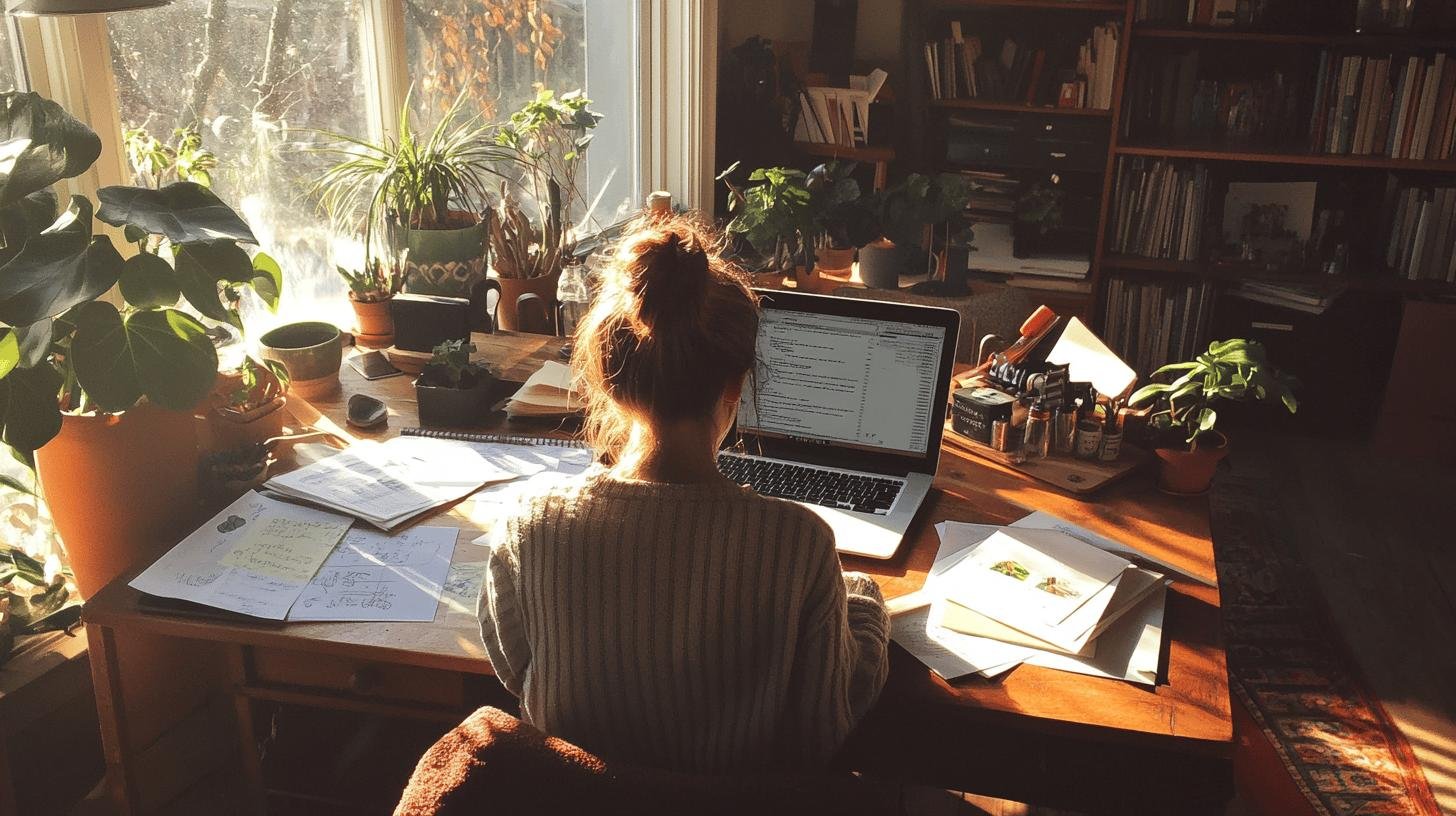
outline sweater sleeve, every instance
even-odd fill
[[[507,523],[497,524],[493,532],[478,610],[482,640],[497,678],[513,695],[521,696],[531,656],[526,636],[517,587],[519,574],[518,524],[513,520]]]
[[[826,764],[877,699],[888,673],[889,618],[875,582],[861,573],[842,574],[833,548],[832,535],[825,530],[829,537],[824,562],[810,588],[806,609],[805,628],[802,632],[791,683],[791,710],[796,712],[797,752],[807,767],[821,767]]]

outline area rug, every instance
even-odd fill
[[[1299,558],[1286,516],[1280,511],[1278,482],[1264,469],[1246,466],[1221,474],[1211,496],[1211,520],[1221,592],[1231,689],[1258,724],[1315,812],[1324,816],[1440,816],[1436,802],[1407,742],[1365,686],[1332,625],[1322,599]]]

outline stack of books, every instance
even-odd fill
[[[1189,283],[1142,281],[1113,277],[1108,283],[1104,307],[1103,325],[1111,328],[1107,344],[1143,376],[1170,362],[1190,359],[1201,347],[1209,324],[1215,297],[1212,282],[1206,281]]]
[[[978,99],[1031,106],[1110,108],[1114,75],[1120,38],[1120,26],[1115,23],[1094,27],[1090,37],[1075,51],[1024,46],[1011,37],[1003,37],[998,48],[987,50],[980,36],[966,36],[959,21],[951,21],[947,38],[925,42],[924,53],[932,99]]]
[[[800,142],[837,145],[844,147],[864,147],[869,145],[870,105],[877,97],[888,77],[885,71],[876,69],[867,75],[850,77],[850,88],[807,87],[798,92],[799,115],[795,124],[793,138]]]
[[[1200,76],[1200,51],[1192,50],[1182,53],[1134,53],[1123,109],[1122,133],[1127,138],[1153,142],[1194,139],[1210,143],[1235,144],[1244,143],[1287,144],[1290,134],[1298,132],[1303,101],[1308,95],[1308,87],[1299,77],[1276,71],[1254,80],[1229,81]]]
[[[1152,258],[1188,261],[1199,259],[1209,182],[1207,168],[1201,164],[1183,165],[1165,160],[1142,157],[1119,157],[1116,173],[1116,210],[1114,214],[1111,245],[1114,252]]]
[[[1311,314],[1323,314],[1343,290],[1343,286],[1332,289],[1323,286],[1300,284],[1281,284],[1259,281],[1245,281],[1229,291],[1231,295],[1245,300],[1278,306]]]
[[[1155,682],[1162,641],[1161,628],[1169,579],[1163,566],[1122,545],[1040,512],[1007,527],[946,522],[937,526],[942,545],[923,589],[910,598],[891,602],[894,638],[946,679],[973,673],[992,678],[1024,663],[1150,684]]]
[[[1437,53],[1430,59],[1415,55],[1382,57],[1339,55],[1326,51],[1321,53],[1309,126],[1309,150],[1317,153],[1379,156],[1423,160],[1443,160],[1452,158],[1456,143],[1456,64],[1444,53]]]
[[[970,195],[965,211],[967,218],[974,224],[991,223],[1010,224],[1014,217],[1016,202],[1020,187],[1019,180],[1005,173],[986,171],[967,171],[959,172],[967,179]]]
[[[1387,235],[1385,264],[1397,275],[1410,280],[1433,280],[1456,282],[1456,211],[1456,188],[1448,187],[1429,188],[1414,186],[1402,186],[1393,175],[1387,185],[1385,211],[1391,214]]]

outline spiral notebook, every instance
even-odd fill
[[[401,430],[401,436],[414,436],[467,442],[509,444],[585,449],[590,447],[582,440],[540,436],[516,435],[470,432],[412,427]]]

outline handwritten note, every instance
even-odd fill
[[[449,610],[473,614],[476,610],[483,584],[486,562],[481,561],[472,561],[452,564],[443,589],[443,599]]]
[[[252,525],[223,558],[221,564],[292,582],[306,583],[317,571],[349,526],[347,521],[342,519],[306,520],[273,516]]]
[[[333,621],[433,621],[448,575],[458,530],[446,527],[417,527],[393,535],[366,529],[353,529],[319,570],[289,613],[288,620]]]
[[[250,491],[205,523],[129,583],[133,587],[148,594],[193,602],[260,618],[282,621],[308,582],[313,570],[299,579],[303,566],[285,567],[291,560],[260,556],[269,546],[267,531],[308,529],[314,546],[323,551],[317,558],[321,562],[350,526],[349,518],[271,499]],[[239,550],[259,555],[257,559],[235,552]],[[333,538],[325,543],[324,530]]]

